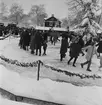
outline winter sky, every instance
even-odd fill
[[[67,16],[68,16],[68,9],[66,3],[67,0],[0,0],[1,1],[5,2],[8,7],[10,7],[12,4],[13,3],[17,2],[18,3],[21,5],[22,5],[23,9],[24,9],[25,13],[29,12],[29,11],[31,7],[31,5],[40,4],[45,4],[45,8],[48,15],[49,16],[53,15],[52,14],[56,15],[54,16],[58,18],[63,18]]]
[[[23,7],[25,13],[29,12],[29,11],[31,7],[31,5],[34,5],[39,4],[37,5],[41,4],[44,4],[45,6],[46,11],[49,17],[53,14],[56,16],[54,17],[60,18],[60,19],[68,16],[68,7],[66,3],[66,1],[70,1],[68,0],[0,0],[1,1],[5,2],[8,7],[10,7],[12,4],[13,3],[17,2],[18,3]],[[102,3],[102,0],[98,0],[101,2],[99,4],[102,4],[101,1]],[[89,1],[91,0],[87,0],[85,1]]]

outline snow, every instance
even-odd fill
[[[10,92],[16,94],[14,95],[19,95],[27,97],[39,99],[53,102],[65,104],[70,105],[102,105],[102,80],[97,80],[87,79],[81,80],[80,78],[74,77],[68,78],[70,77],[66,76],[63,74],[52,71],[49,69],[44,68],[46,67],[42,67],[40,75],[40,81],[37,81],[36,78],[37,72],[37,68],[28,68],[18,67],[14,65],[12,65],[12,66],[3,62],[3,64],[5,65],[0,65],[0,87]],[[94,56],[91,67],[92,71],[91,73],[85,71],[87,70],[80,68],[80,62],[84,62],[85,60],[85,58],[80,56],[78,59],[76,66],[78,66],[75,68],[67,64],[69,57],[67,52],[67,56],[62,63],[61,61],[60,63],[59,58],[60,42],[57,43],[56,46],[51,45],[49,44],[47,52],[47,56],[41,56],[41,57],[33,55],[30,54],[30,51],[25,51],[19,48],[18,44],[19,38],[15,38],[11,37],[4,40],[0,40],[0,55],[4,55],[6,57],[10,59],[17,60],[21,62],[31,62],[36,61],[40,59],[41,60],[46,64],[53,66],[57,68],[61,68],[71,72],[89,74],[89,75],[93,74],[102,75],[102,72],[98,71],[99,61],[100,60],[95,57],[97,56]],[[84,84],[86,83],[88,85],[84,86],[85,85],[80,86],[76,86],[71,84],[72,82],[76,82],[76,83],[80,82]],[[69,83],[61,82],[56,82],[51,80],[57,80],[55,79],[60,79],[68,81]],[[0,61],[1,62],[2,64],[2,61]]]
[[[30,104],[23,103],[12,101],[8,100],[0,96],[0,105],[32,105]]]
[[[0,66],[0,87],[6,90],[15,94],[15,95],[19,95],[27,97],[39,99],[48,101],[60,103],[70,105],[96,105],[97,102],[97,105],[101,105],[102,103],[102,87],[93,86],[91,87],[78,87],[71,84],[65,83],[54,82],[54,81],[47,79],[42,79],[39,81],[36,80],[31,78],[26,78],[22,76],[15,72],[7,70],[4,66]]]

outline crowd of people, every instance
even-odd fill
[[[31,50],[31,54],[33,54],[41,56],[42,54],[41,48],[43,47],[43,55],[46,55],[47,45],[48,47],[47,42],[50,41],[51,41],[51,43],[55,45],[55,43],[59,40],[58,37],[62,37],[61,41],[60,54],[60,61],[62,61],[65,57],[69,47],[69,55],[70,57],[67,64],[69,65],[72,60],[74,59],[72,66],[75,67],[76,67],[76,62],[81,52],[82,56],[84,56],[86,54],[86,61],[82,63],[81,62],[81,66],[83,69],[84,65],[88,64],[87,69],[87,71],[91,71],[90,69],[91,61],[93,60],[91,60],[94,54],[96,54],[98,59],[100,57],[100,53],[102,53],[102,38],[100,34],[99,37],[94,37],[90,36],[90,38],[84,37],[88,35],[85,35],[83,32],[83,35],[78,34],[74,32],[75,33],[69,32],[71,31],[59,33],[59,36],[55,31],[53,36],[52,33],[54,31],[50,30],[45,32],[36,30],[34,29],[23,29],[21,33],[20,34],[20,40],[19,44],[20,48],[23,48],[24,50],[28,50],[28,46]],[[100,59],[100,65],[102,65],[102,61]],[[48,40],[48,35],[50,39],[51,40]],[[84,53],[85,50],[86,53]]]
[[[90,68],[91,63],[93,55],[96,54],[98,59],[100,56],[100,67],[102,67],[102,56],[101,58],[100,53],[102,53],[102,38],[101,34],[98,38],[98,36],[96,37],[92,37],[91,35],[91,37],[87,39],[87,36],[85,39],[85,35],[78,35],[74,36],[70,42],[70,46],[68,42],[68,37],[67,37],[63,35],[62,38],[60,52],[60,61],[61,59],[61,62],[66,55],[68,47],[70,49],[69,52],[70,59],[68,61],[68,66],[73,59],[74,59],[73,64],[72,63],[73,67],[76,67],[76,65],[75,65],[78,58],[80,54],[81,53],[83,57],[86,53],[86,61],[82,63],[81,62],[81,66],[83,69],[84,65],[88,64],[87,69],[87,71],[91,71]],[[84,51],[86,52],[84,55]]]
[[[79,33],[71,32],[69,30],[66,32],[57,32],[53,30],[44,31],[33,29],[35,28],[16,28],[10,29],[10,27],[4,27],[6,28],[1,28],[0,33],[4,35],[9,34],[7,33],[18,35],[19,33],[20,37],[19,44],[20,48],[24,50],[28,50],[30,49],[31,54],[40,55],[38,56],[45,55],[46,55],[46,52],[48,44],[47,44],[50,40],[51,44],[55,45],[56,42],[61,40],[57,39],[60,37],[62,37],[61,42],[60,53],[60,61],[63,61],[63,57],[64,59],[69,48],[69,57],[70,57],[67,64],[69,65],[72,60],[74,59],[72,66],[75,67],[76,67],[76,62],[80,54],[82,54],[83,57],[86,54],[86,61],[80,64],[83,69],[84,65],[88,64],[87,69],[87,71],[91,71],[90,68],[91,63],[93,55],[96,54],[99,59],[100,56],[100,67],[102,67],[102,56],[101,58],[100,53],[102,53],[102,36],[101,34],[96,36],[95,38],[91,36],[90,38],[84,37],[88,35],[85,35],[85,33],[83,33],[80,35]],[[43,48],[43,54],[42,51],[42,46]],[[85,51],[86,53],[84,53]]]
[[[29,50],[30,49],[31,50],[31,54],[40,55],[38,56],[45,55],[46,55],[47,46],[47,42],[50,41],[51,43],[51,44],[55,45],[56,41],[57,43],[58,37],[58,33],[54,31],[50,30],[46,31],[37,30],[33,28],[28,28],[30,29],[26,28],[23,28],[21,32],[20,33],[20,39],[19,44],[20,48],[24,49],[25,50]],[[41,51],[42,48],[43,46],[43,55],[42,53],[42,49]]]

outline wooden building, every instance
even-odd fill
[[[56,19],[52,13],[52,16],[50,18],[46,19],[45,20],[45,27],[61,27],[61,20],[60,22],[57,18]]]

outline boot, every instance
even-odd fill
[[[73,63],[73,67],[76,67],[75,63],[74,65]]]
[[[88,68],[87,71],[91,72],[90,68],[89,70]]]

